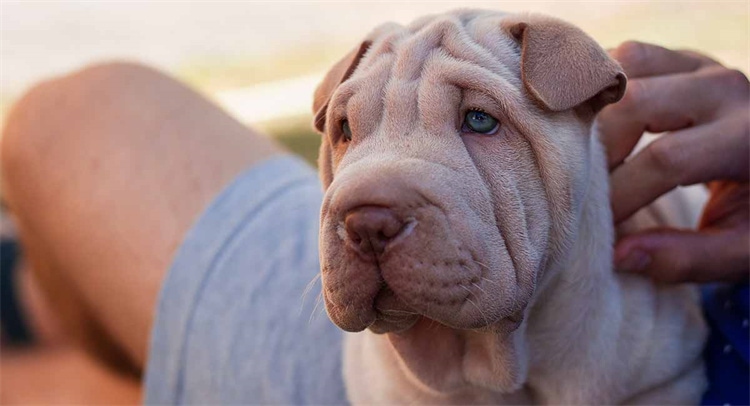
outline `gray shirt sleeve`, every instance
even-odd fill
[[[175,257],[162,287],[153,329],[145,380],[146,404],[347,404],[341,374],[342,334],[328,319],[319,300],[318,221],[322,196],[321,187],[313,170],[297,158],[287,156],[269,160],[244,172],[217,197],[189,232]]]

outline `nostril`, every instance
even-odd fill
[[[404,222],[389,208],[377,206],[361,206],[348,212],[345,218],[345,226],[347,234],[354,247],[358,250],[364,253],[369,254],[373,252],[379,254],[383,252],[387,243],[400,234],[404,227]]]
[[[348,235],[352,242],[356,244],[360,244],[362,241],[362,239],[359,234],[350,232],[348,232]],[[348,227],[347,230],[348,231],[349,231]]]

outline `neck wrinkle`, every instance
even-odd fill
[[[559,379],[566,366],[593,363],[601,355],[589,349],[614,349],[615,342],[603,345],[586,345],[598,341],[617,340],[618,319],[622,317],[620,303],[622,299],[613,269],[613,250],[614,228],[610,206],[608,178],[603,148],[596,137],[592,133],[588,166],[589,176],[584,191],[575,241],[571,246],[565,262],[557,265],[549,272],[547,280],[540,283],[534,302],[530,304],[526,319],[528,323],[526,334],[530,357],[530,375],[535,381],[528,384],[535,389],[544,388],[538,400],[549,399],[565,389],[548,381]],[[587,377],[578,382],[586,382]]]

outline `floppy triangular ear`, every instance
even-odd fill
[[[371,41],[363,41],[359,47],[352,50],[343,58],[334,65],[315,90],[313,102],[313,112],[315,115],[313,123],[316,130],[323,133],[325,129],[326,114],[330,100],[336,88],[353,74],[363,56],[369,48],[372,43]],[[331,156],[332,152],[328,139],[324,136],[320,147],[318,159],[318,167],[321,180],[325,189],[331,184],[333,178],[332,160]]]
[[[521,46],[521,70],[522,80],[527,91],[545,108],[552,111],[562,111],[574,108],[587,103],[593,111],[597,112],[606,105],[620,100],[624,94],[627,80],[622,68],[590,37],[580,29],[563,21],[548,17],[532,15],[510,17],[502,23],[503,27]]]
[[[314,126],[320,133],[324,131],[326,111],[331,97],[336,88],[353,74],[357,67],[361,59],[371,45],[373,41],[363,41],[359,47],[352,50],[344,57],[336,63],[326,75],[314,92],[313,108],[314,118]]]

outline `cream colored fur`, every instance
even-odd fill
[[[608,179],[602,146],[591,129],[594,115],[603,105],[621,98],[625,79],[618,65],[582,32],[559,20],[533,15],[509,15],[471,10],[427,17],[407,27],[383,25],[332,70],[316,94],[316,127],[325,133],[321,154],[321,175],[327,190],[321,214],[321,262],[326,308],[332,320],[346,331],[363,331],[346,336],[344,374],[350,400],[356,404],[476,404],[638,404],[697,403],[706,385],[700,355],[706,332],[695,293],[690,287],[659,286],[639,276],[615,274],[612,269],[613,226],[609,204]],[[384,207],[409,227],[377,254],[359,252],[353,243],[347,217],[357,208]],[[461,133],[461,114],[472,108],[481,108],[501,121],[499,134],[484,136]],[[638,228],[654,217],[643,211],[629,225]],[[352,141],[342,140],[341,123],[345,118],[352,130]]]

